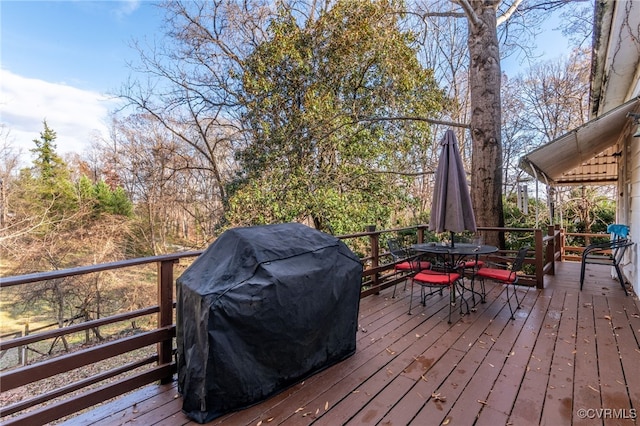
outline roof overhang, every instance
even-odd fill
[[[617,182],[617,160],[621,154],[615,151],[615,146],[630,120],[626,114],[637,110],[640,103],[640,98],[635,98],[623,104],[525,155],[520,162],[520,167],[532,176],[547,184],[557,186],[565,185],[612,184]]]

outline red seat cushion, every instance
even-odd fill
[[[404,271],[411,270],[415,267],[415,268],[419,268],[422,270],[429,269],[431,266],[430,262],[426,261],[415,262],[411,263],[407,261],[408,262],[403,262],[396,265],[395,264],[395,269]]]
[[[515,281],[516,274],[509,270],[500,269],[492,268],[480,268],[475,274],[484,278],[493,279],[499,281],[511,283],[511,282]]]
[[[432,271],[423,271],[416,274],[413,279],[419,283],[422,283],[434,285],[450,285],[458,279],[460,278],[460,275],[456,273],[450,273],[450,274]]]
[[[484,262],[480,260],[477,261],[477,262],[474,260],[470,260],[468,261],[459,262],[461,263],[459,265],[465,268],[467,268],[482,267],[484,264]]]

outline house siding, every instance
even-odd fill
[[[638,266],[640,263],[640,252],[637,247],[640,240],[640,140],[631,136],[636,128],[632,125],[625,139],[626,145],[627,161],[622,162],[627,168],[626,172],[622,170],[620,182],[621,187],[619,193],[624,195],[619,200],[618,212],[620,221],[630,225],[631,239],[637,243],[627,251],[623,272],[625,276],[632,285],[635,293],[640,295],[640,283],[638,279]],[[627,187],[629,191],[624,191]],[[624,196],[628,192],[628,197]]]

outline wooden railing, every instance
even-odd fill
[[[90,377],[1,408],[0,413],[5,425],[22,425],[43,424],[66,416],[155,381],[170,382],[176,371],[174,352],[176,328],[174,321],[174,265],[182,259],[197,257],[201,252],[197,251],[127,260],[55,271],[8,277],[0,279],[0,288],[10,287],[110,270],[119,270],[138,265],[157,264],[157,304],[141,309],[8,340],[0,340],[0,352],[24,347],[34,343],[127,320],[153,315],[157,318],[155,328],[129,337],[120,338],[43,361],[5,371],[0,374],[1,391],[6,392],[41,380],[133,351],[155,345],[156,353]],[[406,233],[414,233],[415,242],[424,242],[428,227],[422,225],[414,227],[365,232],[337,237],[352,245],[366,248],[367,253],[363,256],[362,297],[378,293],[383,289],[405,280],[406,276],[393,274],[393,265],[388,252],[380,243],[384,236]],[[543,274],[553,274],[553,262],[560,258],[561,236],[558,228],[549,228],[545,236],[540,229],[496,228],[479,228],[483,232],[501,232],[532,236],[535,243],[532,247],[533,255],[526,262],[534,266],[535,272],[522,278],[521,283],[543,288]],[[514,251],[500,251],[501,255],[512,255]],[[111,379],[110,383],[94,386]],[[56,398],[60,400],[45,405]]]
[[[562,232],[561,249],[562,253],[561,257],[563,261],[581,261],[582,254],[586,246],[594,242],[607,242],[610,238],[610,234],[606,233],[574,233]],[[569,245],[568,241],[572,237],[576,240],[580,240],[582,245]]]

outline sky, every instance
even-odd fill
[[[43,120],[57,133],[57,148],[59,153],[84,152],[97,135],[107,135],[108,114],[119,104],[114,95],[131,74],[127,63],[138,59],[138,54],[130,47],[133,40],[151,40],[161,27],[162,21],[161,11],[151,1],[89,1],[85,0],[61,1],[0,0],[0,121],[5,127],[2,137],[8,134],[8,139],[30,159],[29,149],[34,148],[33,139],[38,139],[43,129]]]
[[[81,0],[54,1],[0,0],[0,124],[5,126],[0,136],[8,138],[9,142],[23,152],[23,162],[30,161],[29,149],[34,147],[33,139],[38,139],[43,129],[43,120],[57,133],[57,151],[62,154],[73,152],[81,154],[89,149],[92,140],[108,135],[107,127],[109,113],[120,104],[113,96],[131,74],[128,63],[137,60],[138,54],[131,46],[132,40],[151,41],[161,34],[163,14],[152,0],[103,1]],[[538,40],[539,52],[558,57],[567,46],[559,31],[550,30],[543,33],[548,40]]]

